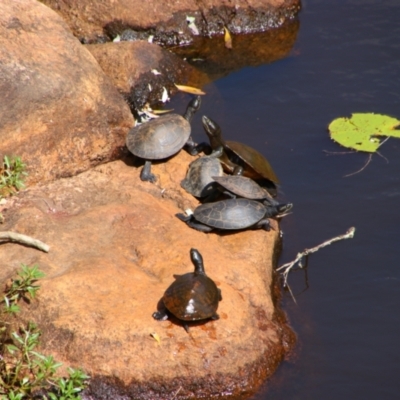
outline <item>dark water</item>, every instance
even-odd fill
[[[305,0],[300,17],[300,29],[296,43],[288,58],[271,64],[243,69],[215,82],[207,90],[211,94],[204,99],[202,112],[216,119],[222,127],[226,138],[243,141],[257,148],[267,156],[281,181],[281,197],[294,203],[294,213],[282,222],[285,246],[279,263],[290,261],[298,252],[344,232],[352,225],[357,229],[355,238],[337,243],[311,256],[308,267],[308,288],[305,292],[305,275],[303,271],[292,273],[288,279],[297,299],[297,306],[286,293],[282,304],[299,339],[293,358],[284,363],[253,400],[304,399],[398,399],[400,389],[400,139],[390,139],[380,149],[381,156],[373,155],[371,162],[362,172],[348,177],[343,177],[359,170],[367,162],[367,154],[329,154],[325,152],[341,153],[346,150],[329,140],[326,127],[332,119],[356,112],[372,112],[388,114],[400,119],[400,0],[329,1]]]

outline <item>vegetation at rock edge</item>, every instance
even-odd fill
[[[62,365],[51,356],[44,355],[36,350],[40,343],[41,332],[35,324],[31,322],[15,331],[11,329],[10,318],[14,318],[20,310],[21,301],[29,302],[34,299],[40,286],[36,282],[45,275],[40,271],[37,265],[29,266],[22,264],[17,276],[7,284],[0,302],[0,400],[40,399],[45,400],[81,400],[79,393],[85,388],[89,378],[81,369],[68,368],[68,377],[60,377],[57,371]]]

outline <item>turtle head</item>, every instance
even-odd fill
[[[212,148],[215,149],[215,148],[224,144],[223,142],[221,129],[219,125],[217,123],[206,116],[202,116],[202,123],[207,135],[208,135],[210,142]]]
[[[190,255],[192,262],[194,265],[195,269],[194,273],[197,274],[205,274],[203,262],[203,258],[199,251],[196,249],[192,248],[190,251]]]

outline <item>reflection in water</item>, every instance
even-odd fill
[[[288,55],[296,40],[299,27],[299,22],[295,20],[288,23],[279,28],[273,29],[267,32],[260,34],[232,35],[233,41],[233,46],[232,51],[225,46],[223,35],[211,38],[197,38],[194,43],[187,47],[170,48],[173,52],[187,59],[191,64],[207,74],[212,81],[248,66],[256,66],[272,62],[283,58]]]
[[[365,165],[366,155],[359,153],[344,153],[342,148],[330,140],[326,127],[332,119],[356,112],[376,112],[400,118],[400,2],[396,0],[345,0],[329,2],[324,0],[304,0],[297,40],[289,56],[272,63],[239,69],[239,64],[230,71],[237,70],[207,86],[202,109],[193,124],[195,140],[205,140],[199,119],[204,114],[216,119],[221,126],[226,139],[243,142],[255,148],[267,157],[281,181],[280,199],[294,201],[293,213],[282,221],[284,236],[281,264],[293,260],[298,252],[344,232],[352,225],[357,229],[354,239],[336,243],[311,256],[308,263],[308,290],[304,291],[304,271],[300,270],[290,275],[289,282],[297,300],[297,305],[285,293],[283,303],[298,338],[295,354],[285,362],[252,400],[278,400],[397,399],[400,388],[398,376],[400,324],[398,314],[400,299],[400,276],[398,242],[400,231],[398,208],[400,193],[400,139],[390,139],[379,150],[385,158],[375,155],[366,170],[347,178],[343,177]],[[213,62],[216,76],[222,76],[230,70],[223,66],[218,71],[218,62]]]

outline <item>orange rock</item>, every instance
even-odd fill
[[[61,177],[74,175],[102,162],[106,162],[119,157],[124,146],[126,134],[133,125],[133,118],[127,105],[92,56],[70,32],[62,19],[52,10],[35,0],[0,2],[0,74],[3,78],[0,82],[0,89],[3,101],[0,110],[0,159],[6,154],[20,156],[27,165],[29,174],[28,183],[48,181]]]
[[[0,228],[30,235],[52,246],[48,254],[10,243],[1,245],[3,267],[0,271],[0,283],[12,276],[19,264],[38,264],[45,273],[37,299],[28,306],[24,305],[21,319],[36,321],[42,331],[42,351],[69,365],[83,368],[92,378],[88,393],[96,399],[115,398],[123,394],[133,399],[170,399],[179,389],[179,398],[210,396],[218,394],[237,395],[254,391],[266,377],[272,373],[286,352],[290,330],[278,320],[271,292],[274,256],[279,234],[278,225],[273,221],[274,230],[268,232],[261,230],[219,234],[207,234],[191,229],[174,215],[188,207],[195,208],[198,202],[178,186],[192,157],[182,151],[167,162],[154,165],[153,172],[159,176],[157,185],[139,181],[139,170],[128,161],[117,161],[94,168],[77,176],[30,188],[20,194],[11,208],[3,212],[6,221]],[[165,290],[173,280],[173,275],[193,271],[189,251],[193,246],[202,253],[207,273],[222,291],[223,299],[218,306],[219,320],[191,324],[189,335],[176,320],[156,321],[151,317]],[[160,343],[152,337],[155,332],[160,337]]]

